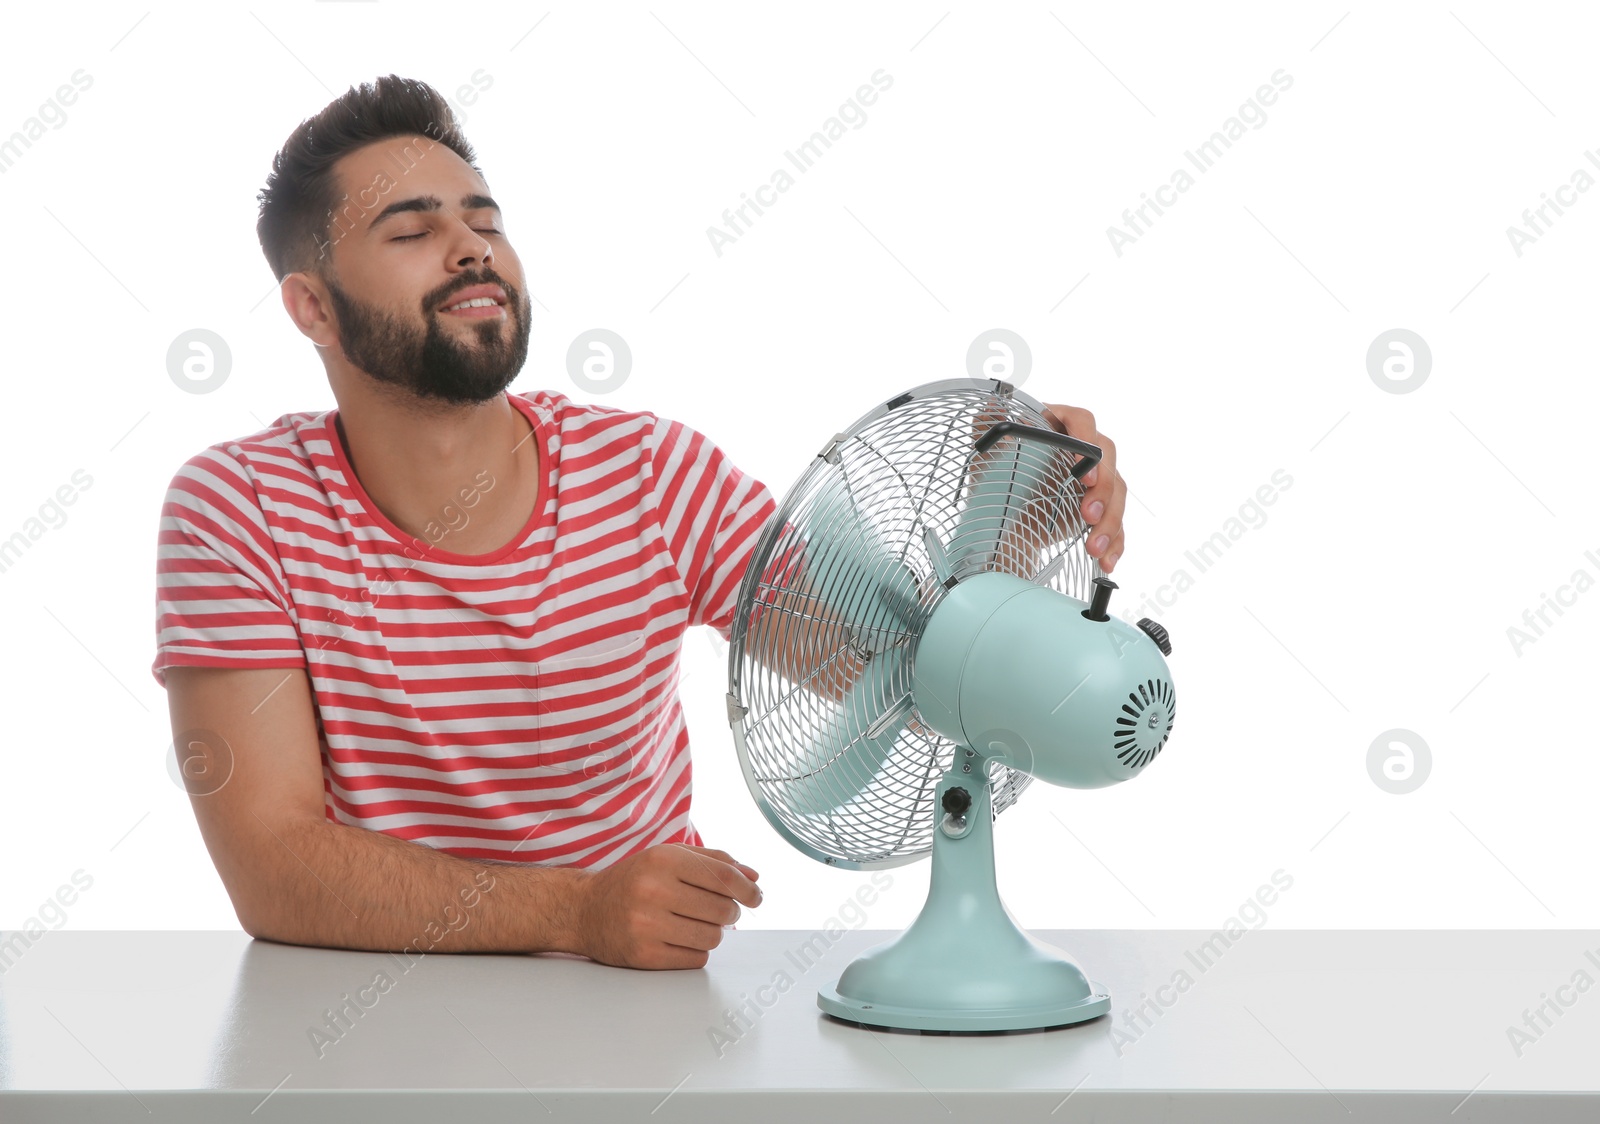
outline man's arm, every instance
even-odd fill
[[[585,872],[567,868],[518,868],[467,861],[381,833],[326,821],[311,688],[305,670],[281,668],[244,670],[174,667],[166,671],[173,735],[201,833],[243,927],[253,936],[299,944],[396,951],[423,940],[430,923],[440,924],[448,906],[460,927],[447,933],[438,951],[541,950],[575,951],[574,895]]]
[[[747,642],[752,658],[805,689],[832,702],[841,703],[867,664],[843,641],[844,631],[837,623],[837,612],[809,590],[802,568],[775,601],[762,606],[749,627]]]
[[[837,612],[809,590],[802,564],[780,601],[760,614],[750,628],[748,644],[753,658],[815,694],[839,704],[867,665],[848,645],[841,648],[841,631],[835,623]],[[1125,543],[1122,521],[1128,490],[1116,468],[1115,442],[1097,430],[1093,415],[1086,409],[1063,405],[1046,405],[1045,416],[1053,428],[1097,445],[1102,451],[1101,461],[1085,475],[1079,517],[1088,531],[1087,553],[1109,574],[1123,551]],[[1003,546],[1030,572],[1036,568],[1045,551],[1073,529],[1069,526],[1045,527],[1019,521],[1008,527],[1008,540]],[[974,443],[1002,414],[975,418],[973,436]]]
[[[633,968],[703,967],[727,924],[739,917],[738,903],[759,904],[754,872],[719,851],[675,845],[650,848],[602,870],[467,861],[416,843],[324,819],[322,776],[310,682],[304,669],[231,669],[170,667],[166,673],[174,741],[203,838],[244,929],[253,936],[295,944],[383,951],[500,952],[566,951]]]

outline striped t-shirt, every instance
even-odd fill
[[[212,445],[179,468],[164,499],[158,534],[156,680],[173,665],[306,669],[314,692],[327,818],[425,844],[460,857],[599,868],[659,843],[702,843],[690,819],[691,769],[687,732],[677,693],[678,654],[688,625],[706,624],[728,637],[738,589],[761,528],[777,506],[765,485],[741,471],[703,434],[652,413],[577,403],[558,393],[507,394],[533,426],[543,483],[529,523],[503,549],[472,556],[451,553],[447,531],[401,532],[371,501],[349,463],[332,412],[286,414],[256,435]],[[487,491],[495,483],[485,472],[472,484]]]

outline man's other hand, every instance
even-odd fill
[[[580,952],[593,960],[617,966],[647,969],[701,968],[709,961],[709,951],[719,945],[726,927],[741,917],[740,904],[757,907],[762,899],[755,870],[736,861],[724,851],[682,844],[654,846],[593,873],[584,883],[578,912]]]

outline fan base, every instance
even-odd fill
[[[995,874],[989,761],[963,753],[942,778],[933,799],[940,809],[947,791],[960,787],[971,801],[960,824],[947,812],[935,830],[928,898],[912,925],[894,939],[866,950],[847,965],[835,983],[818,989],[818,1005],[824,1013],[850,1023],[911,1030],[970,1033],[1042,1029],[1073,1025],[1108,1013],[1111,1001],[1107,987],[1091,982],[1068,952],[1036,938],[1018,925],[999,896]]]
[[[1096,992],[1077,1002],[1046,1007],[954,1011],[950,1009],[896,1007],[842,997],[834,987],[819,988],[817,1005],[824,1013],[844,1021],[870,1028],[900,1029],[949,1033],[988,1033],[1022,1030],[1041,1030],[1073,1025],[1105,1014],[1110,1008],[1110,996],[1096,985]]]

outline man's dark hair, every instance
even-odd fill
[[[338,159],[363,146],[392,137],[422,135],[453,150],[481,176],[472,147],[462,133],[447,100],[429,84],[391,74],[351,88],[312,117],[301,122],[276,155],[265,186],[259,193],[258,237],[272,272],[280,283],[290,272],[305,271],[326,279],[331,271],[331,259],[324,251],[329,242],[337,189],[333,168]]]

